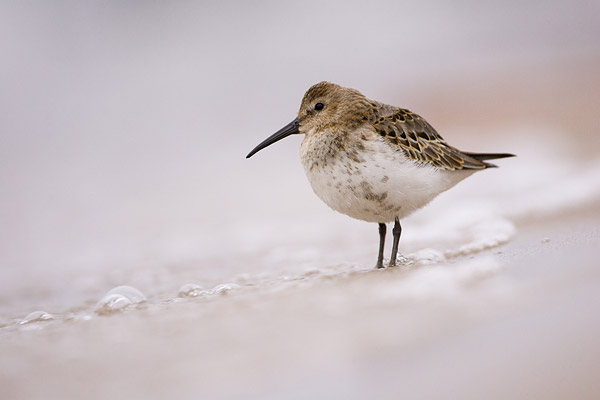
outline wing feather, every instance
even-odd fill
[[[429,123],[420,116],[406,109],[392,107],[380,103],[372,102],[374,113],[370,123],[377,133],[392,146],[396,147],[412,160],[433,165],[439,168],[449,170],[474,169],[484,169],[493,165],[472,157],[449,145],[445,141]]]

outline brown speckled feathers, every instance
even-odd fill
[[[472,169],[483,169],[495,166],[473,157],[449,145],[445,141],[429,123],[420,116],[406,109],[398,108],[376,102],[373,102],[373,118],[370,122],[377,133],[383,137],[390,144],[396,146],[404,152],[406,156],[415,161],[431,164],[439,168],[449,170]]]

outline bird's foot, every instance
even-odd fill
[[[412,262],[410,259],[405,257],[401,255],[399,255],[396,260],[390,260],[388,267],[405,266],[411,264]]]

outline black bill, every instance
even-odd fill
[[[245,158],[249,158],[256,153],[266,147],[290,135],[299,133],[299,124],[298,117],[291,122],[275,133],[256,146]]]

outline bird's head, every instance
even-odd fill
[[[317,134],[326,129],[336,129],[353,128],[367,121],[371,113],[371,105],[368,99],[357,90],[343,87],[333,83],[324,81],[312,86],[305,94],[302,100],[298,115],[294,120],[258,145],[248,154],[247,159],[262,149],[292,134],[303,134],[310,135]]]

